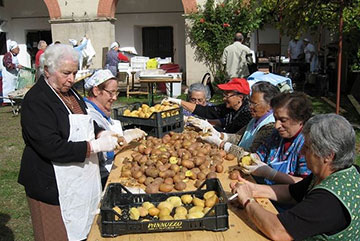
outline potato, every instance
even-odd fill
[[[174,171],[175,173],[175,174],[179,172],[180,170],[180,166],[179,166],[176,164],[172,164],[170,167],[170,169]]]
[[[204,214],[203,212],[195,212],[187,214],[187,218],[190,219],[194,219],[201,218],[205,215]]]
[[[154,180],[155,179],[151,177],[147,177],[144,183],[146,186],[150,185]]]
[[[207,179],[216,178],[217,176],[218,175],[214,172],[211,172],[207,174]]]
[[[137,179],[138,183],[142,184],[146,181],[146,177],[147,176],[143,175],[141,176]]]
[[[228,153],[225,158],[226,159],[230,161],[231,161],[236,158],[234,154],[230,153]]]
[[[175,187],[176,190],[181,191],[185,189],[186,187],[186,183],[182,181],[178,181],[180,182],[176,182],[174,187]]]
[[[217,193],[214,191],[210,191],[206,192],[203,196],[204,199],[206,200],[215,195]]]
[[[177,164],[178,160],[177,157],[173,156],[171,156],[169,160],[170,163],[173,164]]]
[[[148,210],[149,215],[154,216],[158,216],[160,212],[160,210],[158,208],[154,207],[150,208]]]
[[[122,211],[118,206],[114,206],[116,207],[113,207],[113,209],[117,214],[121,215],[122,213]],[[116,221],[120,219],[117,215],[115,215],[115,219]]]
[[[168,198],[167,199],[166,201],[171,203],[173,206],[174,207],[178,207],[182,206],[182,202],[180,197],[176,196],[172,196]]]
[[[187,215],[183,215],[175,213],[174,218],[174,220],[180,220],[187,219],[186,216]]]
[[[164,209],[160,209],[160,211],[158,215],[161,219],[162,216],[166,216],[170,215],[171,211],[167,208],[162,208]]]
[[[132,174],[131,170],[124,170],[123,172],[122,170],[121,177],[131,177],[132,175]]]
[[[250,156],[248,155],[249,156],[244,156],[241,160],[241,164],[243,165],[247,165],[247,166],[252,164],[253,161],[252,160]]]
[[[136,179],[140,178],[143,174],[141,171],[135,171],[132,173],[132,177]]]
[[[147,201],[143,203],[142,206],[143,207],[147,210],[148,210],[153,207],[155,207],[154,204],[151,203]]]
[[[147,172],[145,172],[148,177],[151,177],[156,178],[158,176],[159,172],[160,171],[155,168],[150,168],[145,171]]]
[[[137,208],[139,212],[140,217],[144,217],[148,215],[148,210],[141,206],[137,207]]]
[[[205,201],[205,206],[207,207],[211,207],[209,208],[213,207],[217,202],[218,204],[218,197],[215,195],[212,196],[208,199]]]
[[[189,160],[185,160],[183,159],[181,163],[181,165],[189,169],[195,168],[193,167],[195,166],[193,162]]]
[[[229,177],[231,180],[238,180],[238,178],[240,175],[240,174],[239,170],[234,170],[230,172]]]
[[[147,184],[145,191],[146,193],[150,193],[150,194],[154,193],[158,193],[159,189],[159,185],[156,183],[152,183],[148,185]]]
[[[173,178],[169,177],[165,179],[164,182],[166,184],[172,185],[174,181],[173,182]]]
[[[205,180],[206,178],[206,174],[205,173],[201,171],[201,173],[200,171],[197,175],[197,179],[201,181]]]
[[[192,197],[192,196],[188,194],[185,194],[181,196],[181,199],[184,204],[188,204],[192,203],[193,198]]]
[[[219,164],[217,164],[216,167],[216,172],[218,173],[222,173],[224,169],[223,165]]]
[[[170,215],[161,215],[163,216],[159,216],[159,220],[174,220],[174,218]]]
[[[205,201],[196,197],[194,198],[193,198],[192,202],[194,206],[199,206],[204,207],[205,205]]]
[[[184,216],[188,213],[186,208],[182,206],[180,206],[176,208],[175,213],[176,214]]]
[[[170,212],[172,211],[174,207],[172,203],[165,201],[161,202],[160,202],[157,207],[159,210],[166,208],[169,210],[170,210]]]
[[[190,208],[188,212],[189,213],[198,212],[202,212],[203,211],[203,207],[201,206],[195,206],[191,208]]]
[[[133,220],[139,220],[140,215],[139,211],[136,207],[132,207],[129,212],[130,214],[130,219]]]
[[[168,184],[164,183],[162,183],[161,185],[160,183],[159,190],[162,192],[171,192],[173,188],[173,185]]]
[[[203,182],[203,180],[196,180],[194,184],[195,187],[198,188],[200,187]]]
[[[205,207],[203,211],[204,214],[207,215],[215,215],[215,210],[212,210],[209,214],[209,212],[211,209],[211,207]]]

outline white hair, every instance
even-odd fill
[[[48,47],[45,51],[41,56],[40,61],[40,67],[43,71],[46,66],[47,70],[51,73],[55,72],[60,66],[63,62],[65,60],[71,59],[72,61],[77,62],[79,61],[79,53],[75,50],[71,46],[63,44],[55,44],[53,45]]]

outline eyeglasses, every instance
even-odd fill
[[[119,92],[120,91],[112,91],[105,89],[103,89],[104,91],[108,93],[111,98],[115,97],[113,96],[118,96]]]
[[[256,103],[249,101],[249,106],[251,107],[255,107],[259,105],[261,103]]]

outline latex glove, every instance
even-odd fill
[[[194,117],[190,118],[188,118],[187,122],[200,129],[205,133],[205,132],[209,132],[213,133],[214,136],[220,136],[220,133],[216,131],[212,125],[206,120],[204,120]]]
[[[101,132],[100,132],[98,137],[107,136],[112,136],[117,138],[121,136],[120,135],[113,131],[105,130]]]
[[[140,129],[137,128],[133,129],[125,130],[124,133],[123,137],[124,137],[127,143],[129,143],[134,140],[136,139],[143,138],[145,136],[147,136],[147,133]]]
[[[170,102],[176,104],[181,105],[181,99],[171,98],[173,97],[168,97],[164,99],[161,101],[161,105],[162,104],[165,102]]]
[[[211,136],[203,136],[205,137],[200,136],[201,139],[211,144],[215,144],[218,148],[219,147],[223,140],[221,140],[219,136],[213,135],[209,135]]]
[[[241,163],[242,171],[247,174],[251,174],[257,176],[263,177],[270,180],[273,180],[277,172],[277,171],[269,166],[265,163],[261,161],[257,155],[255,154],[256,155],[255,158],[252,154],[252,161],[253,161],[252,165],[242,165]]]
[[[105,152],[112,151],[118,147],[118,138],[110,135],[104,135],[106,136],[101,136],[98,138],[89,142],[91,147],[91,151],[92,153]]]

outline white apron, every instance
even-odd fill
[[[2,89],[3,87],[2,93],[4,97],[7,97],[9,93],[15,90],[18,78],[18,71],[17,69],[13,69],[9,71],[7,71],[5,65],[2,70],[3,85]],[[13,56],[12,54],[12,63],[16,65],[18,65],[19,64],[17,56]],[[8,99],[4,99],[3,102],[5,103],[9,103],[12,102]]]
[[[118,120],[113,120],[112,118],[112,124],[109,125],[110,130],[120,135],[121,136],[123,136],[123,132],[121,124],[122,123]],[[112,168],[114,161],[112,161],[108,163],[106,162],[105,161],[105,166],[104,166],[108,172],[110,172]],[[104,152],[104,155],[106,155],[106,152]]]
[[[69,241],[81,240],[86,239],[97,211],[101,196],[101,184],[99,166],[97,154],[91,154],[89,158],[86,158],[84,162],[68,163],[57,163],[53,162],[59,195],[60,208]],[[95,139],[93,121],[89,115],[79,114],[71,114],[70,110],[66,107],[69,112],[70,133],[69,136],[68,141],[78,142],[81,141],[89,141]]]

